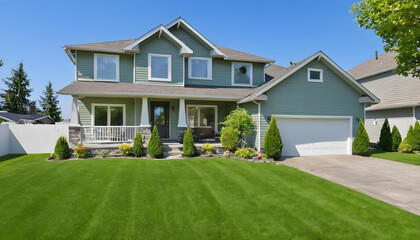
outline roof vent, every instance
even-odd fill
[[[375,57],[377,61],[378,59],[378,51],[375,51]]]

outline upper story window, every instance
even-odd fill
[[[190,57],[189,60],[188,74],[188,78],[193,79],[211,80],[212,78],[212,62],[211,58]]]
[[[323,82],[323,71],[322,69],[308,68],[308,81],[311,82]]]
[[[106,81],[119,81],[119,56],[117,55],[99,54],[94,54],[94,78],[95,80]]]
[[[232,85],[239,86],[252,86],[253,82],[252,81],[253,71],[253,67],[252,63],[243,63],[233,62],[232,65]]]
[[[148,54],[148,78],[149,80],[160,81],[171,81],[171,55],[155,54]]]

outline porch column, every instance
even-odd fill
[[[78,104],[78,99],[77,97],[73,97],[72,103],[72,107],[70,123],[72,125],[76,125],[76,126],[80,125],[79,122]]]
[[[180,99],[179,104],[178,124],[177,126],[178,128],[178,136],[177,141],[180,143],[184,142],[183,141],[184,133],[187,127],[186,118],[185,99]]]
[[[149,123],[149,119],[148,104],[148,99],[145,97],[142,98],[142,103],[141,118],[140,127],[151,127]]]

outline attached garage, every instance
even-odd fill
[[[281,136],[283,143],[283,147],[282,156],[303,156],[326,155],[351,155],[352,153],[352,116],[319,116],[297,115],[272,115],[276,120]]]

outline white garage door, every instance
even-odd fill
[[[281,135],[283,146],[282,156],[302,156],[325,155],[336,155],[351,154],[352,134],[352,117],[316,116],[294,116],[278,115],[273,117],[275,117]]]

